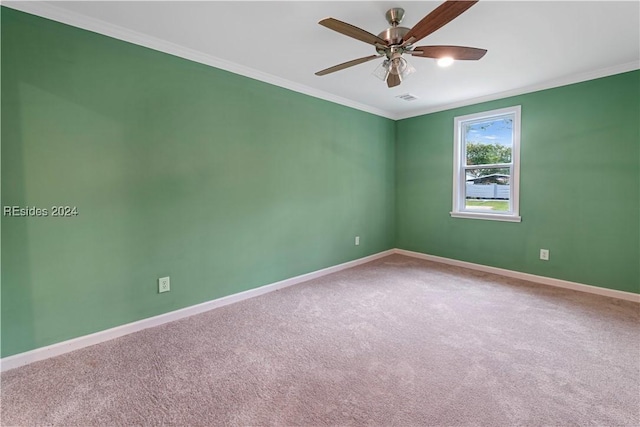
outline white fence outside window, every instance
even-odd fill
[[[498,184],[475,184],[466,182],[466,198],[491,199],[509,199],[510,193],[510,185]]]

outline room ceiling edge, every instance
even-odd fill
[[[640,69],[640,61],[634,61],[605,68],[562,77],[527,86],[452,103],[414,110],[398,114],[364,104],[282,78],[192,49],[100,20],[60,8],[49,3],[37,1],[24,2],[8,1],[1,4],[6,7],[79,28],[199,63],[223,70],[337,104],[393,120],[400,120],[495,100],[582,82]]]
[[[44,2],[24,2],[11,1],[1,3],[6,7],[85,30],[154,50],[227,71],[246,77],[334,103],[383,117],[395,120],[396,116],[393,112],[386,111],[285,79],[248,67],[185,47],[180,45],[100,20],[63,9]]]
[[[640,69],[640,61],[633,61],[626,63],[617,65],[583,73],[565,76],[560,78],[545,81],[535,85],[531,85],[507,91],[497,93],[439,106],[412,111],[402,114],[396,115],[396,120],[400,120],[457,108],[510,97],[526,94],[596,79],[632,71]]]

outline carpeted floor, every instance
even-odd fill
[[[442,426],[567,425],[640,426],[640,308],[639,304],[545,286],[395,255],[358,267],[215,310],[3,373],[2,378],[2,425],[197,425],[310,425]]]

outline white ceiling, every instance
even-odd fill
[[[160,50],[384,116],[397,119],[514,94],[561,85],[640,68],[640,1],[481,1],[450,23],[416,44],[421,45],[449,44],[489,49],[481,61],[460,61],[448,68],[439,68],[433,59],[407,57],[417,71],[397,87],[391,89],[371,74],[382,58],[322,77],[315,76],[313,72],[353,59],[374,54],[374,47],[317,25],[320,19],[330,16],[377,34],[388,26],[383,14],[391,7],[403,7],[406,11],[403,26],[411,27],[441,3],[425,1],[373,1],[207,2],[101,2],[97,1],[57,2],[4,2],[5,5]],[[409,92],[420,99],[408,102],[394,97]]]

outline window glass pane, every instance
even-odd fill
[[[468,168],[465,170],[466,174],[465,193],[465,209],[470,210],[494,212],[510,212],[510,189],[511,173],[510,168],[506,168]]]
[[[507,115],[480,122],[464,124],[466,165],[473,165],[492,164],[501,163],[510,163],[512,158],[513,136],[513,115]]]

